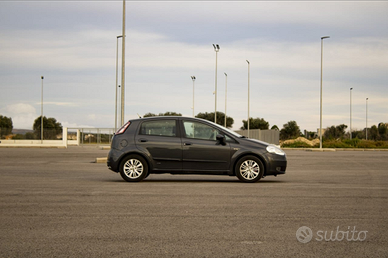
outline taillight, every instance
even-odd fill
[[[129,126],[130,125],[130,121],[129,121],[126,123],[115,133],[116,135],[124,133]]]

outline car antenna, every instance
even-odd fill
[[[138,113],[136,114],[140,117],[138,118],[142,118]]]

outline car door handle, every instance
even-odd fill
[[[139,139],[139,142],[147,142],[149,140],[145,139]]]
[[[186,142],[182,144],[185,146],[189,146],[193,144],[190,142]]]

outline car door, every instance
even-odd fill
[[[173,119],[154,119],[152,120],[142,122],[139,126],[138,134],[135,136],[135,140],[137,147],[144,152],[148,153],[153,161],[153,170],[182,170],[182,144],[178,128],[177,120]]]
[[[228,171],[230,164],[230,145],[227,141],[224,146],[216,141],[216,136],[221,133],[219,130],[209,124],[204,123],[192,120],[182,120],[182,145],[183,143],[182,162],[183,170],[188,172],[205,171]]]

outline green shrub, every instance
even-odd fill
[[[356,139],[348,140],[350,139],[342,140],[328,140],[323,142],[323,147],[326,148],[359,148],[363,149],[384,148],[388,148],[388,142],[386,141],[382,141],[362,140],[361,140],[357,138]]]
[[[386,141],[377,141],[375,142],[376,148],[388,148],[388,142]]]
[[[322,146],[324,148],[351,148],[352,146],[345,142],[341,140],[325,140],[327,141],[323,141]]]
[[[283,148],[312,148],[312,146],[308,145],[309,144],[302,142],[298,141],[296,142],[287,144],[283,144],[282,147]]]
[[[357,148],[376,148],[376,145],[374,141],[371,141],[363,140],[359,142],[357,146]]]
[[[32,132],[27,132],[25,136],[26,139],[37,139],[36,134]]]
[[[349,139],[340,140],[340,139],[335,140],[333,139],[324,139],[322,145],[323,148],[350,148],[373,149],[388,149],[388,141],[379,141],[367,140],[363,140],[356,138],[351,140]],[[313,147],[309,145],[306,143],[299,141],[296,142],[282,145],[282,148],[319,148],[319,143]]]
[[[353,138],[355,139],[347,139],[343,140],[344,143],[350,146],[348,147],[350,148],[357,148],[361,140],[357,138]]]
[[[15,134],[17,135],[13,135],[12,138],[12,139],[17,140],[25,139],[25,136],[22,134]]]

